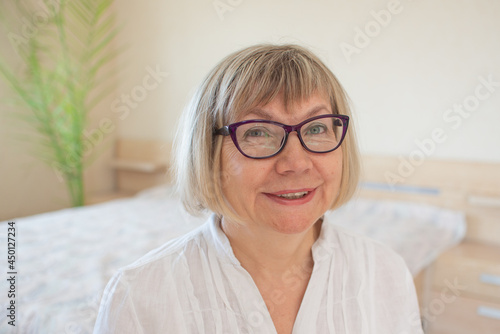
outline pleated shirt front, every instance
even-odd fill
[[[204,225],[189,234],[171,241],[115,274],[105,289],[93,334],[110,333],[142,333],[146,334],[163,333],[222,333],[226,334],[249,333],[276,333],[270,314],[262,297],[252,278],[235,257],[228,239],[220,227],[220,220],[213,214]],[[387,247],[368,238],[350,233],[324,221],[319,236],[312,249],[314,265],[310,280],[294,325],[293,334],[333,333],[358,334],[362,333],[401,334],[421,334],[420,317],[412,278],[402,258]],[[282,279],[293,284],[294,277],[291,273]]]

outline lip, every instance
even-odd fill
[[[269,199],[279,204],[284,205],[302,205],[311,201],[315,194],[316,188],[305,188],[301,189],[291,190],[286,190],[270,193],[264,193]],[[292,193],[296,193],[298,192],[308,192],[308,194],[298,199],[287,199],[278,196],[280,195]]]

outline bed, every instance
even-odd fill
[[[111,276],[117,269],[132,262],[149,251],[178,236],[190,231],[204,222],[206,217],[192,217],[183,210],[182,206],[169,185],[149,188],[130,198],[115,200],[100,204],[15,219],[17,255],[16,332],[8,323],[8,300],[1,298],[0,333],[91,333],[97,314],[103,289]],[[339,210],[327,213],[333,223],[355,232],[369,236],[389,245],[405,259],[412,273],[416,275],[437,258],[442,252],[460,242],[466,236],[466,223],[464,213],[459,210],[452,210],[425,203],[386,199],[375,199],[360,195]],[[7,240],[7,221],[0,224],[0,239]],[[4,296],[9,283],[2,278],[0,288]],[[0,257],[4,268],[6,256],[6,247],[2,247]],[[374,184],[364,183],[363,188],[372,189]]]

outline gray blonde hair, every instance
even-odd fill
[[[295,45],[273,45],[263,44],[249,47],[227,56],[211,71],[199,87],[182,116],[175,141],[174,172],[177,188],[186,209],[193,214],[198,214],[205,210],[209,210],[221,216],[231,217],[237,220],[237,216],[224,198],[221,179],[231,176],[221,172],[221,151],[223,136],[214,136],[214,130],[236,121],[240,115],[253,108],[267,104],[275,98],[279,93],[283,94],[285,104],[299,102],[318,92],[329,97],[333,113],[351,116],[348,99],[342,87],[334,75],[313,53],[302,47]],[[353,123],[352,121],[343,144],[343,155],[341,185],[338,196],[332,204],[331,209],[341,206],[351,198],[357,187],[359,176],[359,156]]]

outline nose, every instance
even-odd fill
[[[307,151],[302,145],[298,137],[296,131],[289,134],[285,147],[282,150],[276,157],[276,168],[277,172],[281,174],[294,173],[302,173],[311,169],[312,167],[311,152]]]

